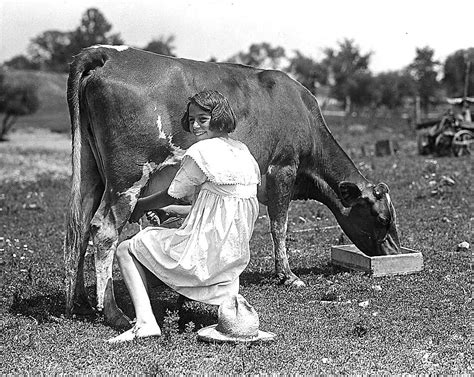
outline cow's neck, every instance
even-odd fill
[[[316,159],[312,168],[312,176],[317,188],[315,199],[326,205],[334,214],[339,221],[345,214],[348,210],[342,206],[339,194],[338,186],[340,182],[347,181],[354,183],[362,190],[368,182],[356,167],[353,162],[337,142],[327,127],[322,117],[320,117],[320,125],[318,128],[318,138],[316,155]]]

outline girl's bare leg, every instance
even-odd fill
[[[123,278],[130,294],[135,309],[136,317],[136,323],[134,327],[118,336],[108,340],[109,343],[114,343],[128,341],[132,340],[137,337],[142,337],[157,336],[161,335],[161,331],[157,323],[152,310],[150,301],[147,290],[146,277],[145,272],[140,264],[129,252],[129,240],[123,242],[118,246],[116,254],[117,260],[119,264]]]

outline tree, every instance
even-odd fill
[[[234,55],[227,60],[229,62],[243,64],[259,68],[270,69],[281,69],[283,61],[286,57],[284,48],[279,46],[273,47],[267,42],[256,44],[252,44],[249,48],[249,52],[239,52],[238,54]]]
[[[346,112],[350,112],[351,103],[354,102],[354,97],[355,90],[354,85],[357,85],[357,81],[365,77],[362,75],[369,72],[368,67],[372,53],[362,54],[359,48],[352,39],[345,39],[341,42],[338,42],[338,49],[326,48],[324,51],[325,57],[322,62],[329,73],[329,81],[331,85],[331,95],[335,98],[343,102],[346,108]],[[358,77],[356,81],[355,77]]]
[[[407,99],[413,97],[415,94],[415,83],[412,78],[403,70],[401,71],[396,71],[382,72],[375,77],[376,104],[378,107],[383,106],[391,110],[397,109],[401,107],[405,104]]]
[[[310,58],[304,55],[299,51],[295,51],[295,56],[290,59],[290,64],[287,69],[289,73],[293,75],[295,79],[299,82],[314,94],[315,94],[317,86],[322,85],[327,85],[328,77],[328,72],[326,67]]]
[[[376,82],[374,78],[370,72],[363,71],[359,71],[354,73],[352,77],[349,79],[349,83],[347,87],[347,94],[351,100],[351,104],[359,108],[371,106],[376,106],[377,99],[376,94]]]
[[[80,26],[72,31],[63,32],[56,30],[47,30],[31,40],[29,48],[29,53],[31,57],[31,61],[42,69],[51,71],[62,72],[67,72],[69,69],[69,63],[72,59],[73,55],[79,53],[82,48],[97,44],[122,44],[119,34],[109,34],[112,26],[97,8],[91,8],[86,10],[82,17]]]
[[[5,79],[5,72],[0,72],[0,113],[5,113],[0,130],[0,141],[5,140],[5,136],[11,129],[16,121],[18,116],[28,115],[36,112],[39,107],[39,100],[36,86],[30,83],[21,83],[17,82],[7,83]]]
[[[444,74],[442,82],[446,90],[447,95],[451,97],[461,97],[465,95],[470,96],[474,96],[474,48],[470,48],[465,50],[462,49],[455,52],[447,57],[444,64]],[[464,93],[466,82],[466,75],[469,61],[470,63],[470,67],[467,82],[467,93]]]
[[[80,26],[72,33],[72,41],[73,47],[78,53],[80,49],[98,44],[110,44],[108,45],[124,44],[119,33],[111,34],[110,33],[112,26],[106,19],[104,15],[96,8],[90,8],[85,11],[82,17]]]
[[[72,44],[72,32],[63,32],[56,30],[48,30],[32,39],[29,48],[29,53],[31,57],[31,61],[42,70],[61,72],[67,72],[69,67],[69,63],[75,51],[74,47]]]
[[[175,50],[175,46],[173,44],[175,40],[175,35],[171,35],[167,37],[161,36],[157,39],[153,39],[144,49],[144,50],[152,52],[163,55],[172,56],[176,56],[173,51]]]
[[[428,112],[430,103],[434,101],[438,93],[437,92],[440,87],[437,77],[438,74],[437,69],[439,67],[440,63],[434,59],[434,50],[427,46],[422,48],[416,48],[416,55],[414,60],[408,67],[408,71],[415,81],[417,94],[420,98],[420,105],[426,115]]]
[[[35,70],[39,69],[39,66],[29,58],[27,56],[20,54],[22,55],[17,55],[12,58],[4,63],[6,67],[13,68],[19,70]]]

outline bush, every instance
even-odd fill
[[[5,136],[11,129],[19,116],[29,115],[35,113],[39,107],[39,100],[36,85],[30,83],[10,82],[6,82],[4,72],[0,72],[0,113],[5,113],[0,130],[0,141],[5,140]]]

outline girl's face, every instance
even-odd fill
[[[189,117],[188,119],[190,131],[194,134],[198,141],[215,137],[221,136],[222,132],[217,132],[209,129],[210,125],[211,116],[210,112],[204,110],[192,102],[189,106],[189,112],[188,110]]]

